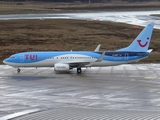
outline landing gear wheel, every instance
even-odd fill
[[[21,70],[18,68],[17,71],[19,74]]]
[[[82,72],[81,68],[77,68],[77,73],[81,73]]]

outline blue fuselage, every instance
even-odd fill
[[[17,67],[55,67],[53,66],[57,63],[62,63],[69,64],[71,68],[72,67],[77,67],[78,65],[82,67],[84,67],[88,65],[93,66],[108,66],[121,64],[131,62],[137,61],[141,59],[145,58],[149,56],[149,53],[147,52],[121,52],[117,51],[113,52],[107,51],[104,56],[101,62],[96,62],[102,54],[103,52],[84,51],[80,51],[74,52],[76,51],[71,51],[55,52],[51,51],[49,52],[24,52],[16,54],[13,55],[3,61],[5,63],[12,66]]]

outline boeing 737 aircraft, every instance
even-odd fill
[[[143,30],[137,37],[128,47],[124,48],[114,51],[99,51],[100,45],[94,50],[96,51],[60,51],[54,52],[56,51],[38,52],[24,52],[15,54],[4,60],[3,63],[17,68],[17,72],[20,72],[20,67],[54,67],[55,72],[67,72],[71,70],[69,69],[77,68],[77,73],[81,73],[82,72],[81,68],[84,67],[98,67],[109,66],[118,65],[126,63],[138,61],[147,57],[148,57],[152,50],[148,50],[151,38],[154,25],[155,24],[148,24]]]

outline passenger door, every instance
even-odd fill
[[[128,61],[128,53],[125,53],[125,60]]]
[[[20,62],[24,62],[24,55],[20,55]]]

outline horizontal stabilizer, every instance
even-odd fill
[[[154,50],[152,49],[150,49],[146,52],[150,53]]]

